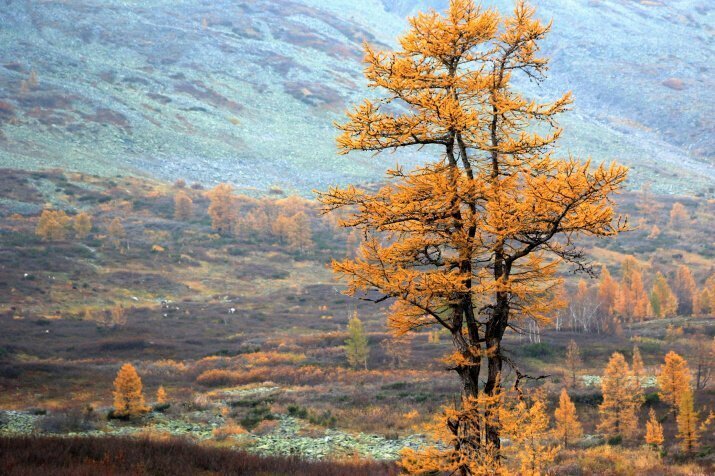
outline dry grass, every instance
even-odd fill
[[[0,438],[0,473],[6,476],[93,476],[99,474],[111,476],[175,475],[179,474],[226,475],[256,475],[261,474],[307,476],[320,476],[397,475],[397,469],[393,464],[361,461],[357,462],[307,462],[288,457],[261,457],[238,451],[203,447],[175,439],[66,438],[29,437],[25,438]]]

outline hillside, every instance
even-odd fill
[[[137,3],[84,0],[39,3],[26,0],[9,0],[0,12],[0,166],[33,170],[54,167],[106,176],[131,173],[172,180],[181,177],[205,183],[225,180],[253,193],[276,186],[303,194],[334,183],[377,181],[386,162],[420,163],[419,153],[376,160],[368,156],[336,157],[332,122],[340,119],[345,108],[365,95],[360,48],[364,40],[388,49],[405,26],[404,15],[428,4],[442,8],[444,2],[397,0],[333,1],[295,0],[236,2],[222,1],[208,2],[154,0]],[[541,86],[521,84],[536,96],[551,97],[563,89],[573,89],[576,99],[574,110],[566,115],[564,149],[600,160],[615,158],[633,166],[632,188],[649,179],[662,192],[711,193],[715,174],[712,105],[715,88],[712,71],[712,26],[715,9],[704,0],[683,0],[674,2],[601,0],[564,6],[555,0],[540,2],[540,16],[554,19],[554,31],[545,48],[553,60],[550,80]],[[509,8],[509,2],[497,1],[498,8]]]
[[[425,442],[421,428],[458,390],[458,383],[443,367],[450,338],[434,330],[416,332],[405,342],[391,340],[385,321],[386,306],[348,298],[325,265],[329,259],[351,253],[350,237],[316,212],[314,203],[277,194],[261,200],[235,197],[241,212],[260,206],[275,214],[307,212],[315,248],[304,252],[289,249],[274,232],[258,233],[256,228],[221,236],[211,229],[205,190],[132,177],[108,178],[58,171],[31,172],[2,169],[0,173],[0,380],[0,448],[24,447],[24,452],[0,460],[26,474],[41,474],[49,455],[58,454],[54,468],[73,474],[93,465],[139,475],[134,459],[144,459],[149,468],[173,467],[157,449],[170,448],[181,459],[219,458],[204,469],[221,475],[222,467],[272,468],[280,474],[285,465],[333,474],[365,474],[364,463],[372,474],[395,471],[393,464],[362,462],[355,456],[382,461],[393,461],[404,446],[415,447]],[[539,333],[510,331],[503,346],[523,363],[523,371],[548,373],[551,377],[542,385],[552,406],[567,377],[563,359],[570,339],[584,350],[578,385],[571,391],[587,433],[577,450],[563,451],[553,474],[573,474],[574,464],[588,474],[616,473],[636,459],[638,474],[691,474],[712,469],[712,434],[703,435],[703,450],[694,461],[681,464],[674,444],[668,444],[669,459],[662,459],[635,442],[610,453],[596,427],[602,395],[598,383],[608,356],[615,351],[630,355],[635,344],[640,347],[645,364],[644,403],[640,418],[652,407],[665,416],[663,424],[668,437],[675,434],[675,422],[658,396],[654,376],[667,350],[675,350],[696,366],[703,362],[703,343],[715,333],[715,320],[706,315],[628,322],[619,334],[584,332],[569,326],[543,328]],[[713,272],[714,245],[710,232],[715,212],[707,200],[626,193],[619,204],[642,227],[610,241],[586,241],[588,253],[618,276],[623,258],[632,254],[644,271],[649,289],[655,271],[662,271],[672,283],[675,263],[687,263],[700,287]],[[127,361],[136,365],[153,411],[135,421],[109,419],[116,368]],[[83,211],[93,216],[93,227],[88,237],[43,240],[36,235],[39,211],[48,203],[73,215]],[[364,321],[370,351],[366,369],[348,367],[345,355],[346,323],[354,311]],[[241,453],[218,452],[216,447],[237,449],[260,454],[348,460],[347,466],[258,458]],[[193,198],[193,214],[177,220],[173,198],[181,192]],[[684,205],[688,226],[669,225],[669,211],[677,199]],[[108,225],[118,217],[127,233],[118,246],[112,243]],[[11,439],[31,434],[47,436],[71,434],[103,439]],[[697,392],[698,405],[710,407],[714,396],[711,386]],[[155,403],[154,393],[161,384],[169,395],[169,407]],[[112,448],[126,450],[126,460],[106,456]],[[173,440],[177,437],[202,444],[203,449]],[[654,223],[663,230],[657,237],[648,238]],[[651,208],[646,218],[640,210],[646,202]],[[567,275],[570,290],[578,279]],[[504,381],[513,382],[514,374],[509,370]],[[135,436],[139,441],[112,438]]]

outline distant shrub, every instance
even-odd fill
[[[519,353],[525,357],[538,358],[540,359],[553,357],[559,353],[561,353],[561,349],[556,346],[552,344],[544,343],[535,343],[531,344],[524,345],[519,348]]]
[[[273,420],[275,418],[267,404],[261,403],[251,407],[244,416],[240,418],[239,422],[245,429],[251,430],[257,426],[261,422],[265,420]]]
[[[658,392],[649,392],[644,395],[644,403],[649,406],[652,406],[658,404],[661,400],[660,401],[660,396]]]
[[[570,395],[572,400],[575,404],[590,406],[596,406],[600,405],[603,401],[603,397],[600,391],[599,392],[587,393],[575,393],[572,395]]]
[[[287,408],[288,415],[296,418],[305,419],[308,417],[308,410],[305,408],[298,405],[289,405]]]
[[[233,422],[227,422],[223,427],[216,428],[212,431],[212,435],[216,440],[221,441],[225,440],[229,437],[233,436],[247,433],[246,429],[245,429],[240,425]]]
[[[87,408],[83,410],[73,409],[59,413],[54,413],[38,420],[36,424],[36,430],[44,433],[57,434],[64,434],[91,431],[99,428],[99,420],[93,409]]]
[[[333,428],[337,425],[337,420],[335,416],[334,417],[329,409],[318,414],[310,414],[308,420],[312,424],[329,428]]]

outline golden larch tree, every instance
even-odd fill
[[[208,213],[212,221],[212,228],[222,234],[230,234],[233,230],[237,218],[236,214],[235,199],[231,185],[224,183],[217,185],[206,193],[210,201],[208,209]]]
[[[367,370],[367,362],[369,355],[369,348],[368,339],[363,324],[355,311],[349,320],[347,328],[348,332],[348,337],[345,342],[345,350],[347,359],[350,366],[354,368],[362,367]]]
[[[119,327],[125,325],[127,321],[126,313],[124,307],[121,305],[117,304],[110,309],[110,322],[113,327]]]
[[[640,396],[640,389],[634,378],[624,357],[621,353],[616,352],[611,357],[605,369],[601,384],[603,396],[603,401],[599,408],[600,422],[597,428],[610,438],[614,437],[631,438],[637,430],[638,423],[637,412],[642,402]]]
[[[72,223],[76,239],[82,240],[86,238],[90,234],[92,227],[92,217],[89,213],[85,212],[79,212],[73,219]]]
[[[160,386],[157,391],[156,398],[156,402],[161,405],[167,403],[168,399],[167,394],[163,386]]]
[[[646,424],[645,443],[655,448],[659,448],[663,445],[664,441],[663,427],[657,417],[654,409],[652,407],[649,411],[649,418]]]
[[[562,443],[564,447],[568,447],[573,442],[581,438],[583,431],[581,424],[578,419],[575,406],[564,387],[560,393],[559,404],[554,413],[555,423],[556,421],[555,434],[556,438]]]
[[[663,365],[661,365],[657,380],[660,391],[660,399],[671,406],[675,411],[678,407],[681,396],[689,390],[691,377],[687,361],[677,353],[670,351],[665,356]]]
[[[71,218],[62,210],[56,210],[44,209],[40,216],[34,233],[45,241],[56,241],[65,240],[68,235]]]
[[[571,387],[576,387],[578,382],[577,378],[577,374],[582,364],[582,361],[579,348],[577,344],[574,340],[570,340],[567,346],[566,353],[566,367],[569,377]]]
[[[694,397],[691,389],[687,388],[680,396],[678,400],[678,409],[676,418],[678,431],[677,436],[680,442],[681,449],[686,453],[689,454],[699,446],[699,438],[700,434],[699,421],[699,415],[694,406]]]
[[[666,317],[673,317],[676,315],[678,306],[678,301],[676,296],[669,285],[666,278],[662,273],[658,272],[656,275],[650,297],[651,305],[654,315],[661,318]]]
[[[605,265],[601,267],[600,280],[598,290],[599,312],[609,331],[614,333],[615,329],[615,323],[614,319],[616,302],[618,295],[618,284],[613,278],[606,266]]]
[[[287,232],[287,245],[289,250],[294,252],[305,253],[313,249],[314,245],[312,238],[312,228],[310,219],[306,213],[301,211],[292,216],[290,219]]]
[[[639,386],[640,386],[645,376],[645,370],[644,363],[640,351],[638,347],[634,345],[633,349],[631,370],[634,377]]]
[[[545,474],[557,455],[559,448],[549,444],[549,417],[546,411],[546,405],[543,396],[537,395],[528,406],[526,398],[518,400],[514,407],[503,410],[500,415],[503,427],[503,434],[511,440],[515,458],[519,463],[520,469],[519,474],[525,476],[540,476]]]
[[[680,265],[677,269],[674,281],[673,290],[677,298],[677,314],[681,316],[690,316],[694,314],[695,303],[697,294],[697,285],[691,270],[685,265]]]
[[[174,217],[176,220],[185,221],[190,219],[193,215],[193,201],[187,193],[181,190],[174,195]]]
[[[703,390],[707,388],[713,373],[715,366],[715,337],[710,338],[699,333],[694,340],[696,369],[695,376],[695,390]]]
[[[643,282],[642,273],[635,263],[632,268],[624,268],[624,273],[614,305],[614,310],[625,320],[632,322],[641,321],[647,317],[650,312],[650,303],[648,294],[645,289]]]
[[[387,173],[391,182],[374,192],[353,187],[333,188],[319,195],[326,211],[345,209],[350,212],[341,225],[360,229],[365,239],[357,258],[333,262],[333,269],[348,282],[348,294],[375,292],[378,300],[393,299],[388,325],[398,334],[437,325],[450,332],[455,349],[449,365],[461,378],[463,397],[474,400],[499,393],[504,364],[515,367],[517,363],[505,357],[501,342],[509,326],[532,319],[545,324],[554,310],[551,301],[559,281],[556,273],[562,263],[572,263],[581,269],[591,269],[581,251],[572,245],[579,235],[611,236],[626,228],[613,211],[611,195],[621,189],[628,171],[619,165],[599,166],[570,157],[556,158],[552,147],[562,133],[555,120],[572,103],[569,93],[547,104],[526,98],[511,87],[512,79],[519,76],[539,81],[545,76],[548,60],[539,55],[539,44],[551,28],[534,17],[534,9],[520,0],[511,16],[475,5],[474,0],[452,0],[445,14],[430,11],[411,18],[409,31],[399,39],[399,51],[382,53],[366,45],[366,75],[370,86],[381,92],[379,100],[367,100],[350,112],[338,140],[339,152],[392,150],[415,146],[434,154],[434,159],[409,172],[398,166]],[[481,450],[501,448],[498,419],[486,415],[484,432],[473,433],[467,419],[445,424],[454,431],[456,448],[470,460],[486,457]],[[466,462],[458,472],[469,473]],[[479,385],[483,370],[485,385]]]
[[[148,408],[145,404],[142,388],[142,383],[140,378],[133,365],[126,363],[120,369],[114,382],[114,415],[121,417],[135,417],[147,412]]]
[[[110,223],[107,230],[110,243],[117,249],[119,250],[123,249],[123,243],[126,237],[126,232],[124,227],[120,219],[116,216]]]
[[[669,223],[670,227],[677,231],[684,227],[688,225],[689,221],[689,216],[687,211],[681,203],[677,202],[673,204],[673,205],[670,211],[670,219]]]

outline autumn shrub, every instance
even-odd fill
[[[0,437],[0,466],[3,476],[63,476],[130,475],[137,476],[198,474],[215,475],[264,475],[321,476],[395,476],[399,474],[396,465],[390,462],[358,461],[335,462],[331,461],[315,462],[304,461],[296,457],[264,457],[239,451],[200,446],[184,440],[175,439],[129,438],[102,438]]]
[[[216,428],[212,430],[212,434],[213,438],[219,441],[222,441],[232,436],[248,433],[245,429],[240,425],[234,422],[229,421],[221,427]]]
[[[259,423],[253,428],[252,433],[259,435],[263,435],[271,433],[276,429],[277,429],[280,423],[278,421],[270,419],[266,419]]]
[[[631,449],[614,446],[603,445],[578,451],[566,451],[562,452],[559,463],[553,468],[553,475],[564,476],[572,474],[614,475],[664,475],[679,476],[703,474],[707,474],[703,469],[693,465],[666,465],[658,453],[646,448]]]
[[[251,430],[257,426],[261,422],[265,420],[274,420],[275,416],[273,415],[269,406],[264,402],[260,402],[249,408],[239,419],[239,423],[246,429]]]
[[[84,409],[74,408],[52,413],[36,421],[35,429],[40,432],[54,434],[62,434],[83,432],[95,430],[101,426],[99,417],[90,406]]]
[[[255,353],[244,354],[240,357],[249,365],[255,366],[266,365],[291,364],[296,364],[300,363],[306,359],[305,354],[272,352],[253,352]]]

